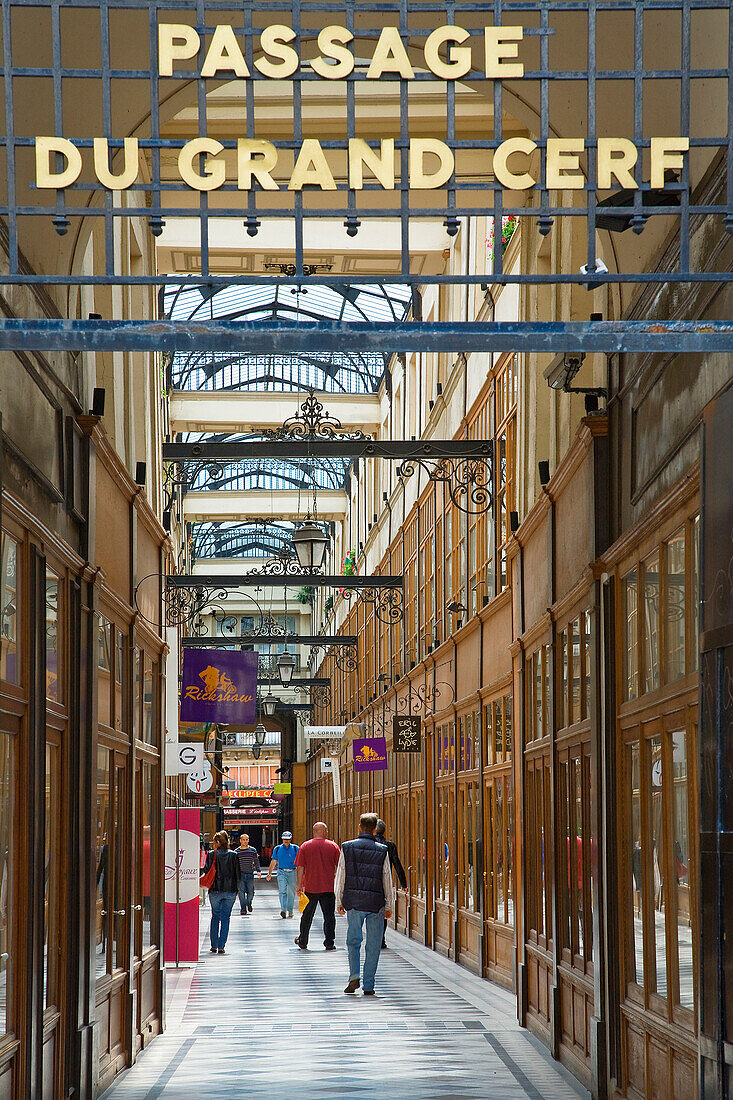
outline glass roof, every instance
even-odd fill
[[[289,522],[232,522],[203,522],[190,525],[190,547],[192,562],[202,558],[273,558],[281,551],[290,547],[296,524]]]
[[[334,287],[308,283],[300,287],[269,285],[215,287],[169,286],[164,291],[165,315],[175,320],[217,320],[314,322],[322,319],[358,322],[400,321],[405,318],[410,302],[410,287],[382,284]],[[284,391],[314,389],[325,392],[367,393],[377,391],[389,357],[381,354],[344,351],[338,353],[233,355],[226,353],[175,354],[172,364],[172,384],[175,389],[217,391],[240,390]]]

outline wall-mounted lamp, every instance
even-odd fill
[[[135,481],[137,485],[144,486],[146,482],[146,462],[136,462]]]
[[[106,392],[104,388],[96,387],[93,390],[91,414],[95,416],[104,417]]]
[[[540,484],[544,487],[549,483],[550,477],[549,461],[545,460],[538,461],[538,468]]]
[[[518,529],[519,525],[519,517],[518,512],[514,511],[510,511],[510,529],[511,533],[515,533]]]

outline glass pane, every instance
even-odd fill
[[[113,928],[114,968],[123,967],[126,962],[127,892],[125,885],[125,845],[124,840],[125,772],[123,766],[116,766],[115,772],[113,846],[114,858],[114,896],[110,900],[113,906]]]
[[[144,657],[143,713],[143,740],[149,744],[156,744],[155,701],[154,697],[155,691],[155,679],[153,662],[149,655],[145,652]]]
[[[654,952],[656,975],[656,992],[666,998],[668,989],[664,908],[669,887],[664,880],[663,833],[663,777],[662,738],[658,736],[651,739],[649,743],[650,812],[653,901],[654,908],[652,925],[654,941]]]
[[[498,777],[495,782],[494,815],[494,838],[496,863],[495,882],[495,891],[497,918],[501,922],[506,922],[505,905],[506,901],[505,895],[504,835],[503,804],[503,787],[504,781],[502,777]]]
[[[666,673],[668,681],[672,681],[685,675],[685,635],[686,613],[685,586],[685,543],[684,532],[681,532],[668,542],[666,549],[666,584],[665,607],[666,645]]]
[[[141,824],[142,838],[142,951],[146,952],[153,942],[151,933],[152,921],[152,882],[156,880],[153,843],[155,791],[155,778],[156,772],[153,766],[143,762],[142,772]]]
[[[631,916],[632,934],[631,938],[633,953],[629,961],[630,969],[629,980],[640,985],[644,984],[643,945],[643,891],[644,857],[642,846],[641,791],[641,777],[640,748],[638,743],[629,746],[628,772],[629,788],[629,801],[631,809],[631,873],[632,909]]]
[[[135,738],[140,738],[141,707],[142,693],[142,677],[143,673],[142,662],[142,653],[139,647],[135,647],[134,654],[134,687],[133,710],[133,734]]]
[[[513,726],[512,695],[506,695],[503,699],[505,734],[505,760],[509,761],[511,758],[513,735]]]
[[[586,718],[590,717],[591,668],[591,639],[590,635],[591,627],[591,616],[590,611],[586,610],[584,614],[584,652],[583,675],[583,716]]]
[[[111,649],[111,625],[105,618],[100,618],[98,633],[98,719],[99,723],[109,726],[112,720],[111,709],[111,672],[112,668]]]
[[[573,885],[575,896],[575,910],[574,921],[576,941],[575,948],[578,954],[583,955],[584,948],[583,871],[583,808],[581,760],[576,758],[573,762],[574,796],[574,842],[572,851],[573,869]]]
[[[19,586],[18,568],[18,543],[3,531],[0,537],[0,679],[16,684],[20,682],[20,663],[18,657]]]
[[[487,917],[496,918],[495,848],[494,837],[494,793],[493,784],[487,783],[484,789],[484,810],[486,826],[485,831],[485,886],[486,894],[484,902],[484,909]]]
[[[95,853],[97,895],[96,902],[96,945],[95,949],[97,978],[107,972],[109,916],[109,851],[111,810],[110,795],[109,750],[99,746],[97,756],[96,836]]]
[[[44,914],[44,1008],[58,1003],[57,977],[58,973],[58,921],[59,911],[58,878],[59,868],[58,849],[61,826],[59,818],[59,800],[60,784],[59,763],[60,755],[58,745],[46,744],[45,793]]]
[[[506,906],[506,922],[513,925],[514,921],[513,886],[513,824],[514,820],[513,811],[513,777],[509,774],[505,780],[506,807],[505,826],[505,849],[506,859],[505,882]]]
[[[692,523],[690,596],[691,606],[690,668],[692,672],[698,668],[699,637],[700,625],[700,595],[699,591],[700,571],[700,517],[696,516]]]
[[[59,670],[58,663],[59,641],[58,637],[59,617],[59,579],[52,573],[48,571],[46,581],[46,693],[48,698],[55,700],[59,699],[58,686],[58,678]]]
[[[688,818],[688,792],[686,746],[686,730],[678,730],[671,733],[672,747],[672,764],[674,831],[674,863],[675,907],[679,968],[679,1004],[693,1010],[693,963],[690,884],[690,859],[691,855]]]
[[[660,678],[659,645],[659,608],[660,595],[659,554],[657,551],[644,562],[644,619],[643,628],[644,650],[644,691],[649,692],[659,688]]]
[[[558,907],[560,947],[571,949],[572,943],[570,929],[570,904],[572,896],[571,841],[569,809],[568,763],[563,761],[558,764],[558,800],[557,804],[558,822],[558,831],[560,838],[560,865],[558,879],[561,888],[558,891]]]
[[[637,573],[635,568],[624,578],[625,630],[625,700],[631,700],[637,698],[639,685],[637,615],[638,603]]]
[[[534,655],[534,703],[535,715],[534,736],[536,740],[544,736],[543,717],[543,649],[541,649]]]
[[[580,634],[580,619],[576,618],[570,625],[570,661],[571,683],[570,718],[571,725],[581,720],[581,657]]]
[[[493,703],[494,711],[494,759],[495,763],[501,763],[503,760],[503,712],[502,700],[498,700]]]
[[[11,885],[12,881],[13,827],[14,802],[13,798],[14,776],[14,741],[10,736],[0,735],[0,1036],[8,1032],[8,1011],[9,990],[12,974],[11,967],[12,937],[12,904]]]
[[[122,730],[124,722],[124,694],[123,689],[125,681],[125,671],[127,659],[126,651],[127,639],[123,634],[116,632],[115,658],[115,699],[114,708],[115,728]]]

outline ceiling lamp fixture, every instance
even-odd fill
[[[287,686],[291,683],[296,664],[295,657],[291,654],[286,652],[280,655],[277,664],[277,670],[281,685]]]
[[[263,701],[263,709],[265,716],[272,717],[274,716],[278,701],[276,697],[272,696],[269,691],[268,694]]]
[[[265,742],[267,731],[263,724],[261,722],[256,725],[254,732],[255,743],[261,746]]]

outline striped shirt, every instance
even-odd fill
[[[243,848],[241,846],[234,850],[238,856],[242,875],[252,875],[260,872],[260,865],[258,853],[254,847],[250,846]]]

